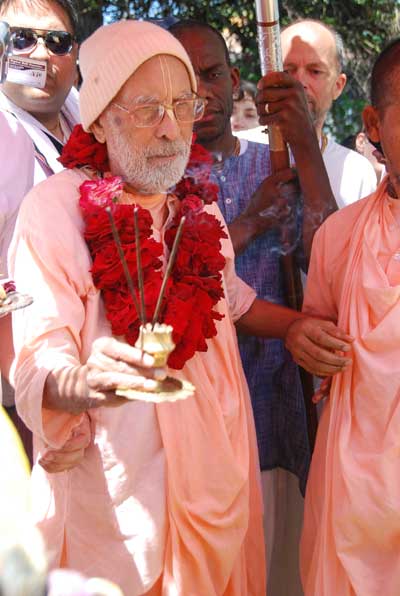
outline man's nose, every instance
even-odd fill
[[[29,53],[29,57],[41,60],[47,60],[49,57],[49,53],[44,40],[42,37],[38,37],[37,42],[33,50]]]
[[[232,119],[232,129],[237,131],[245,129],[246,127],[244,120],[242,117],[234,116]]]
[[[212,94],[211,85],[210,85],[201,77],[197,75],[196,77],[197,83],[197,94],[201,97],[206,98],[206,99],[212,96]]]
[[[291,73],[290,72],[291,76],[302,84],[303,88],[307,88],[308,84],[308,77],[306,72],[305,69],[300,68],[295,71]]]
[[[166,137],[171,140],[174,140],[180,137],[180,131],[179,124],[176,119],[173,109],[169,107],[165,107],[165,111],[163,117],[161,121],[157,127],[156,134],[157,137]]]

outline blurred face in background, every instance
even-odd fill
[[[256,106],[253,97],[249,94],[245,93],[243,98],[238,100],[234,100],[233,106],[233,110],[231,118],[231,126],[233,131],[238,131],[250,129],[258,127],[259,124]]]

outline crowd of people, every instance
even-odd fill
[[[400,156],[400,39],[393,40],[377,58],[372,72],[370,104],[363,109],[363,139],[378,148],[379,178],[366,157],[326,136],[323,123],[346,84],[343,42],[335,30],[321,21],[303,20],[289,25],[281,33],[284,72],[264,75],[255,87],[241,80],[221,33],[204,21],[174,20],[162,28],[153,22],[126,20],[100,27],[79,46],[80,87],[77,91],[77,18],[71,0],[0,0],[0,19],[10,24],[15,52],[46,65],[47,79],[42,89],[5,81],[0,90],[0,152],[4,167],[0,182],[0,268],[34,303],[0,319],[3,406],[17,428],[32,467],[30,490],[26,483],[26,462],[16,455],[17,479],[3,500],[16,503],[1,508],[8,539],[0,540],[0,595],[60,596],[58,581],[67,594],[146,596],[365,596],[397,596],[400,584],[398,557],[397,418],[400,385],[397,354],[399,288]],[[172,326],[173,349],[166,365],[143,347],[142,334],[147,320]],[[44,554],[37,567],[38,587],[20,592],[14,574],[30,549]],[[290,165],[275,172],[267,127],[278,127],[290,150]],[[293,310],[286,281],[287,254],[304,288],[303,310]],[[313,374],[320,416],[315,447],[309,414],[316,411],[304,379]],[[15,548],[16,512],[35,537],[22,551]],[[159,391],[170,384],[195,388],[184,395]],[[0,445],[16,443],[15,434],[8,428]]]

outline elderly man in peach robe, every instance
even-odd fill
[[[371,105],[366,107],[362,116],[370,140],[381,145],[388,174],[375,193],[331,216],[315,235],[304,307],[305,312],[335,321],[355,339],[352,348],[352,366],[334,377],[321,419],[306,495],[305,518],[301,549],[302,579],[306,596],[398,596],[400,592],[400,484],[399,479],[400,457],[400,37],[382,51],[373,68],[371,82]]]
[[[285,339],[294,356],[315,373],[332,374],[348,366],[348,359],[332,351],[348,346],[349,338],[331,322],[317,320],[261,300],[234,272],[234,251],[216,202],[204,206],[196,188],[169,192],[184,174],[190,150],[193,121],[202,116],[205,101],[196,94],[196,77],[185,50],[172,35],[150,23],[127,21],[101,27],[82,45],[80,57],[83,82],[79,99],[84,129],[68,143],[70,163],[86,167],[69,169],[34,188],[23,203],[10,256],[11,271],[21,291],[27,290],[34,298],[33,306],[15,316],[15,387],[19,412],[34,434],[35,462],[33,473],[35,514],[55,564],[70,567],[90,576],[100,575],[117,583],[127,596],[265,596],[265,584],[262,516],[256,444],[248,391],[240,361],[234,323],[247,332]],[[163,306],[163,321],[173,322],[176,347],[167,363],[175,369],[160,367],[151,355],[134,346],[137,317],[133,317],[133,305],[104,209],[107,204],[113,216],[132,278],[139,268],[133,213],[137,209],[145,301],[142,314],[152,309],[178,220],[185,208],[186,220]],[[153,403],[157,383],[168,375],[188,380],[195,388],[194,395],[173,402]],[[115,394],[123,386],[139,398],[131,401]]]

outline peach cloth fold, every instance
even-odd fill
[[[34,466],[33,476],[36,516],[57,565],[64,550],[66,564],[88,576],[103,576],[121,586],[127,596],[138,596],[148,592],[165,596],[265,596],[265,572],[261,501],[257,449],[249,395],[240,361],[234,324],[249,308],[255,297],[255,292],[235,276],[233,250],[230,240],[224,240],[222,250],[225,257],[224,282],[226,297],[216,307],[226,316],[217,323],[218,335],[208,342],[208,351],[196,354],[176,376],[181,374],[196,386],[196,396],[181,402],[157,405],[136,401],[117,408],[100,408],[89,411],[92,430],[92,441],[81,464],[67,473],[48,475],[38,465]],[[99,291],[93,285],[90,256],[82,236],[82,221],[78,206],[78,187],[86,177],[82,172],[66,171],[35,187],[23,202],[10,258],[14,277],[21,291],[31,292],[35,298],[32,307],[17,314],[14,319],[17,360],[15,376],[17,404],[22,417],[34,432],[36,450],[39,455],[48,443],[52,448],[60,447],[83,422],[83,416],[42,409],[43,384],[50,369],[86,363],[93,342],[97,337],[111,334]],[[177,199],[168,196],[166,207],[168,220],[174,215]],[[221,219],[218,207],[214,204],[206,208]],[[156,238],[162,240],[164,227],[153,230]]]
[[[338,325],[356,338],[353,347],[353,363],[350,369],[334,377],[330,394],[322,415],[306,493],[305,516],[301,547],[302,578],[306,596],[398,596],[400,592],[400,486],[399,478],[400,446],[400,271],[399,263],[400,230],[392,211],[384,180],[375,194],[333,215],[316,234],[303,310],[312,314],[338,320]]]

